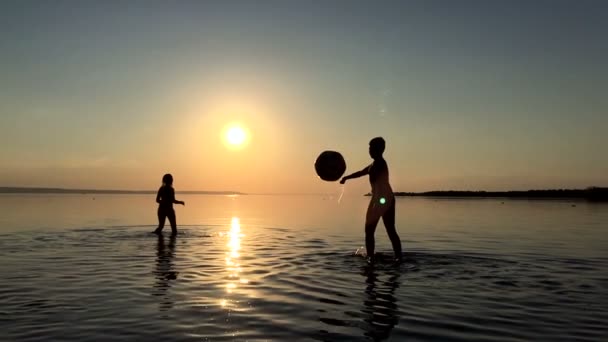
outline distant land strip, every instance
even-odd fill
[[[0,187],[0,193],[19,194],[156,194],[157,190],[110,190],[88,189],[75,189],[53,188],[27,187]],[[196,194],[219,195],[245,195],[244,193],[233,191],[176,191],[177,194]]]
[[[584,189],[558,189],[538,190],[516,191],[457,191],[453,190],[445,191],[413,192],[394,192],[395,196],[404,197],[428,197],[461,198],[516,198],[527,199],[542,198],[549,199],[553,198],[558,199],[583,199],[603,201],[608,201],[608,188],[602,187],[591,187]],[[369,192],[366,196],[371,196]]]

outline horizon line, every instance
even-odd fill
[[[77,193],[84,194],[90,193],[103,194],[154,194],[158,190],[137,190],[115,189],[99,189],[48,187],[31,187],[9,186],[0,186],[0,193],[60,193],[73,194]],[[589,186],[585,188],[555,188],[539,189],[517,190],[443,190],[418,191],[416,192],[408,191],[394,191],[394,195],[421,195],[435,193],[508,193],[520,192],[549,191],[581,191],[593,189],[601,189],[604,187],[593,186]],[[272,192],[268,193],[260,192],[253,192],[249,193],[231,190],[180,190],[175,193],[188,194],[205,194],[228,195],[305,195],[328,196],[334,193],[317,193],[295,192]],[[361,195],[369,195],[369,192]]]

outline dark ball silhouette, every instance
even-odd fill
[[[321,179],[327,181],[336,181],[340,179],[344,173],[346,169],[346,164],[344,159],[340,153],[335,151],[323,151],[317,158],[315,162],[315,168],[316,172]]]

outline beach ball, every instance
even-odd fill
[[[315,169],[317,174],[322,180],[329,181],[336,181],[340,179],[344,173],[346,169],[346,165],[345,161],[343,157],[339,152],[333,151],[323,151],[317,158],[315,162]]]

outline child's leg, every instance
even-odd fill
[[[172,209],[166,213],[169,220],[171,226],[172,232],[172,234],[177,234],[177,230],[176,219],[175,211]]]
[[[164,227],[165,220],[166,216],[165,211],[160,208],[159,208],[157,212],[158,219],[159,223],[157,228],[155,231],[155,233],[160,233]]]
[[[375,249],[375,238],[374,236],[378,221],[374,222],[376,223],[366,223],[365,228],[365,239],[366,249],[368,257],[372,258],[374,257]]]
[[[392,244],[393,250],[396,258],[400,259],[402,256],[402,248],[399,235],[397,234],[395,224],[395,201],[393,200],[385,214],[382,217],[385,227],[389,237]]]
[[[381,215],[380,209],[376,204],[373,198],[370,202],[366,215],[365,230],[365,237],[366,249],[368,257],[373,258],[375,251],[375,231]]]

